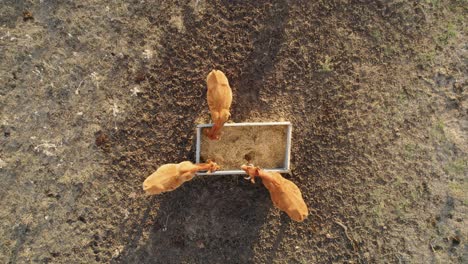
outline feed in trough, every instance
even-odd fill
[[[213,160],[225,170],[238,170],[240,165],[247,163],[262,164],[262,166],[269,169],[282,168],[285,166],[285,161],[287,149],[287,138],[288,126],[282,125],[270,125],[266,126],[225,126],[223,129],[223,135],[221,139],[216,141],[210,140],[203,132],[201,137],[200,152],[200,161]]]

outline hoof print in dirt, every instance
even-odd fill
[[[28,21],[33,21],[34,19],[33,14],[29,11],[24,11],[23,14],[23,21],[27,22]]]
[[[102,131],[99,131],[95,133],[95,145],[100,148],[106,150],[110,147],[110,142],[109,137],[106,133]]]

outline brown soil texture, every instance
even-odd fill
[[[205,133],[202,133],[200,158],[203,163],[209,159],[216,162],[220,166],[220,170],[240,170],[241,165],[246,164],[253,164],[265,169],[285,168],[286,147],[287,135],[287,126],[252,126],[236,127],[228,126],[223,128],[221,136],[219,140],[210,140]]]
[[[82,1],[2,0],[0,9],[0,263],[467,263],[468,215],[467,152],[467,6],[464,0],[409,0],[245,1],[229,0],[158,1],[140,0],[118,1]],[[298,224],[273,207],[268,192],[259,181],[254,185],[239,176],[200,176],[171,192],[151,197],[143,195],[142,181],[162,164],[194,159],[195,124],[209,123],[205,78],[212,69],[222,70],[228,77],[235,96],[231,113],[233,122],[291,121],[295,129],[291,155],[292,173],[284,176],[298,185],[310,210],[308,220]]]

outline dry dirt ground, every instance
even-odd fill
[[[0,263],[464,263],[468,263],[467,100],[467,0],[378,1],[350,0],[283,1],[200,1],[0,0]],[[212,69],[222,69],[230,79],[234,96],[231,121],[289,121],[293,122],[292,173],[285,176],[299,186],[311,211],[309,218],[303,223],[294,222],[273,207],[266,190],[260,183],[253,185],[238,176],[205,176],[196,178],[175,191],[155,197],[143,196],[141,182],[161,164],[194,159],[195,124],[209,122],[204,76]]]

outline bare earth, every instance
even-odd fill
[[[0,5],[0,263],[468,263],[468,183],[467,44],[467,4],[465,0],[377,1],[342,0],[318,1],[149,1],[145,0],[97,1],[1,0]],[[234,94],[232,122],[291,121],[295,129],[292,150],[292,173],[284,176],[299,185],[311,214],[304,223],[296,223],[274,208],[266,190],[261,183],[251,184],[239,176],[205,176],[194,179],[175,191],[154,197],[143,196],[141,184],[159,165],[194,159],[195,124],[209,122],[205,82],[206,74],[213,69],[223,70],[228,77]]]

